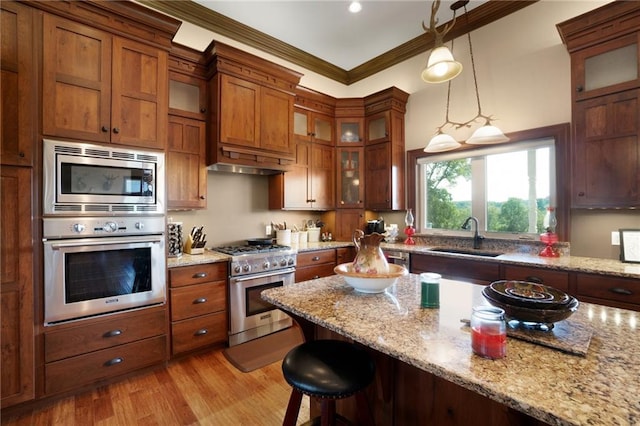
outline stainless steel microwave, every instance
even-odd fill
[[[90,215],[165,214],[165,162],[164,153],[111,146],[95,145],[77,142],[69,142],[43,139],[43,212],[45,216],[54,215]]]

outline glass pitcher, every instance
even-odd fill
[[[353,271],[359,273],[374,274],[389,274],[389,265],[379,244],[384,240],[384,235],[377,233],[373,233],[366,236],[362,230],[358,229],[354,231],[353,240],[357,250],[356,256],[353,262]]]

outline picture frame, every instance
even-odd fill
[[[619,229],[620,239],[620,261],[628,263],[640,263],[640,229]]]

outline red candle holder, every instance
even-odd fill
[[[540,241],[546,244],[546,246],[539,254],[540,256],[545,257],[559,257],[560,254],[553,246],[558,240],[557,234],[551,232],[548,232],[540,234]]]
[[[404,244],[411,245],[415,245],[415,242],[412,237],[415,233],[415,229],[411,226],[407,226],[404,230],[404,232],[407,236],[407,237],[404,242]]]

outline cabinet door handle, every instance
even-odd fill
[[[200,110],[201,113],[204,113],[208,110],[204,107],[201,107]]]
[[[120,132],[119,128],[115,127],[114,129],[113,127],[113,133],[118,134]]]
[[[109,131],[109,128],[106,126],[102,126],[101,131],[105,133]]]
[[[630,290],[624,288],[620,288],[616,287],[614,288],[610,288],[609,291],[616,294],[623,295],[633,295],[633,292]]]
[[[543,284],[544,280],[541,278],[534,276],[528,276],[524,278],[526,279],[524,280],[539,284]]]
[[[199,298],[198,298],[193,301],[193,304],[201,304],[207,302],[207,299],[203,297]]]
[[[195,274],[191,277],[196,278],[204,278],[208,276],[209,275],[205,272],[200,272]]]
[[[105,333],[103,335],[104,338],[114,337],[118,336],[122,334],[122,331],[118,329],[114,330],[112,330]]]
[[[582,191],[580,191],[579,193],[578,191],[578,196],[582,197],[586,194]]]
[[[202,195],[201,194],[199,198],[202,200],[206,199],[204,198],[206,197]]]
[[[314,256],[312,259],[312,261],[318,261],[321,259],[317,256]]]
[[[315,277],[314,275],[312,279],[317,279],[321,277],[319,275],[315,275]]]
[[[25,153],[21,151],[18,155],[19,155],[19,157],[23,158],[25,157]]]
[[[197,330],[194,334],[194,336],[200,336],[205,335],[209,332],[208,331],[207,329],[199,329],[201,330]]]
[[[122,357],[118,357],[114,358],[105,362],[104,365],[105,366],[107,367],[117,365],[123,362],[124,361]]]
[[[582,92],[584,90],[583,86],[577,86],[576,88],[576,92]]]

